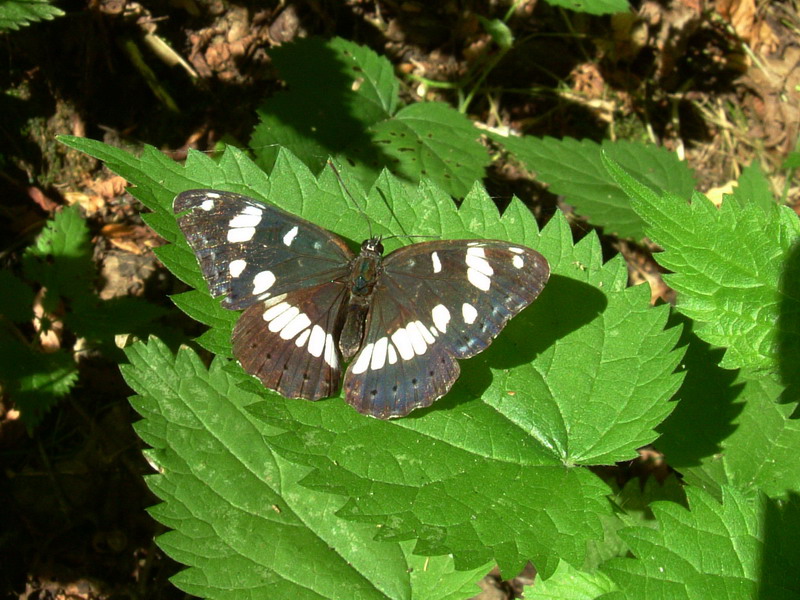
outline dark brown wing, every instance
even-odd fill
[[[367,322],[364,344],[346,371],[344,385],[346,400],[361,412],[381,418],[404,416],[414,409],[427,406],[448,392],[460,373],[456,359],[468,358],[484,350],[499,333],[508,321],[536,298],[549,278],[549,266],[543,256],[531,248],[494,240],[454,240],[421,243],[407,246],[389,255],[383,262],[383,272],[376,286]]]

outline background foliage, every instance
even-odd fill
[[[507,579],[533,563],[537,578],[525,595],[534,598],[707,598],[792,598],[798,596],[798,432],[797,421],[800,303],[797,214],[775,192],[758,161],[743,170],[735,188],[715,202],[697,190],[697,174],[672,151],[642,141],[518,135],[500,127],[479,129],[467,115],[490,73],[520,41],[503,17],[480,21],[497,51],[452,87],[456,102],[414,102],[390,59],[352,41],[311,37],[273,48],[269,56],[285,87],[261,99],[247,145],[230,138],[211,155],[191,150],[179,162],[150,145],[134,151],[80,136],[61,136],[63,145],[99,160],[130,184],[128,190],[145,208],[141,219],[165,242],[153,252],[182,284],[170,297],[179,310],[206,327],[193,337],[178,329],[176,311],[138,297],[101,298],[94,288],[99,275],[92,258],[93,226],[75,206],[58,211],[9,270],[0,271],[0,382],[32,436],[59,399],[75,397],[88,356],[119,364],[140,420],[134,426],[154,471],[145,480],[158,501],[149,513],[168,530],[157,538],[158,547],[182,566],[171,582],[186,593],[209,598],[467,598],[477,593],[476,582],[496,564]],[[177,192],[197,188],[224,189],[268,201],[359,243],[370,225],[374,234],[500,238],[535,247],[549,260],[553,276],[538,301],[511,322],[489,350],[462,364],[462,376],[447,397],[407,418],[386,422],[365,418],[337,398],[315,403],[287,399],[262,388],[231,359],[230,333],[237,316],[212,299],[170,208]],[[480,182],[501,163],[527,169],[559,199],[560,206],[538,224],[530,207],[514,197],[500,209]],[[617,244],[652,248],[675,304],[654,301],[646,286],[629,286],[631,257],[608,253],[610,238]],[[624,1],[550,2],[594,15],[623,10]],[[150,88],[168,107],[178,104],[155,77]],[[333,156],[353,197],[348,196],[324,161]],[[641,481],[619,467],[609,477],[608,464],[645,466]],[[670,468],[658,469],[641,457],[648,453]],[[799,161],[792,153],[783,166],[789,174]],[[388,252],[406,242],[396,237],[386,243]],[[60,342],[48,348],[51,330]]]

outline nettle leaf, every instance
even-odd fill
[[[552,577],[546,580],[537,579],[533,586],[526,588],[524,597],[528,600],[593,600],[603,597],[604,594],[617,590],[618,588],[611,578],[601,571],[593,571],[589,572],[581,571],[564,562],[560,562]]]
[[[601,144],[588,140],[523,137],[508,137],[492,134],[492,139],[502,145],[530,170],[535,172],[537,180],[547,183],[554,194],[564,195],[567,203],[575,207],[576,212],[585,217],[593,224],[604,228],[605,232],[635,239],[644,238],[644,224],[632,207],[627,195],[604,168],[601,158],[603,152],[618,162],[638,181],[655,190],[664,190],[689,199],[695,184],[692,171],[670,151],[660,147],[633,142],[615,142],[605,141]]]
[[[640,524],[656,525],[650,506],[655,501],[669,501],[686,505],[685,484],[677,475],[670,475],[663,481],[659,481],[654,477],[649,477],[643,482],[638,478],[631,479],[613,496],[613,502],[620,509],[614,518],[603,518],[604,535],[602,540],[590,542],[587,558],[582,568],[586,571],[592,571],[611,558],[628,555],[629,549],[627,545],[620,537],[619,532],[623,527]]]
[[[667,400],[680,385],[681,377],[673,374],[682,352],[673,350],[680,329],[663,331],[666,309],[649,309],[646,289],[625,290],[626,270],[620,259],[603,266],[598,241],[592,237],[573,248],[568,225],[557,216],[538,238],[531,216],[513,205],[501,219],[486,198],[472,193],[458,212],[445,204],[426,211],[420,201],[406,208],[411,219],[441,230],[472,227],[482,235],[481,225],[494,210],[496,226],[487,229],[496,237],[519,235],[550,258],[554,274],[540,300],[509,324],[490,349],[466,363],[453,391],[434,408],[388,424],[366,420],[332,402],[312,403],[270,399],[252,409],[269,424],[288,430],[271,441],[282,455],[317,468],[303,483],[315,489],[348,494],[352,499],[340,513],[348,518],[379,524],[384,539],[418,539],[416,551],[425,554],[452,553],[461,568],[493,557],[505,572],[516,572],[528,558],[547,579],[561,558],[577,566],[584,562],[587,542],[603,535],[602,516],[608,516],[604,485],[586,470],[569,467],[579,460],[588,464],[632,458],[636,447],[656,438],[652,428],[670,412]],[[403,220],[402,194],[393,195],[395,214]],[[543,378],[553,378],[553,389],[544,391]],[[431,190],[421,185],[418,196],[425,197]],[[617,314],[628,312],[623,324]]]
[[[48,411],[65,395],[71,390],[78,378],[78,371],[76,363],[70,353],[62,349],[49,353],[41,353],[20,340],[18,333],[11,330],[10,326],[0,322],[0,382],[5,393],[13,400],[22,420],[29,431],[35,428]]]
[[[547,3],[555,6],[559,6],[576,12],[600,15],[620,13],[630,11],[630,6],[628,0],[546,0]]]
[[[47,290],[43,304],[48,312],[54,311],[60,297],[74,298],[87,297],[90,293],[91,282],[96,271],[92,262],[88,228],[77,206],[65,208],[56,214],[53,219],[49,220],[34,244],[26,250],[23,256],[23,270],[26,278],[38,282]]]
[[[574,246],[568,223],[559,215],[540,233],[530,212],[517,200],[501,216],[485,191],[476,185],[457,209],[447,192],[426,181],[414,189],[385,171],[370,190],[363,191],[346,167],[340,175],[366,211],[374,234],[430,234],[445,238],[490,237],[514,241],[539,249],[549,260],[554,274],[539,301],[512,321],[487,351],[462,365],[462,376],[449,395],[432,408],[390,423],[364,418],[339,399],[316,402],[284,398],[268,391],[231,361],[228,372],[237,376],[246,389],[267,400],[249,408],[269,427],[265,435],[271,451],[296,464],[314,468],[301,481],[308,488],[349,498],[338,510],[341,516],[366,523],[388,541],[415,540],[414,553],[438,556],[453,554],[457,569],[471,569],[496,560],[507,573],[517,572],[530,558],[546,578],[562,559],[576,566],[584,562],[588,541],[603,536],[602,518],[611,516],[607,486],[587,470],[573,465],[607,463],[636,457],[636,448],[655,439],[654,427],[670,413],[669,398],[680,385],[681,376],[673,373],[682,353],[674,349],[681,328],[665,329],[667,307],[650,308],[646,289],[626,289],[627,269],[619,257],[603,265],[598,238],[592,234]],[[212,327],[201,342],[229,357],[232,314],[210,299],[192,252],[165,215],[175,194],[190,187],[225,189],[268,200],[359,244],[368,234],[366,221],[329,168],[317,179],[304,164],[285,151],[279,153],[271,177],[265,177],[240,151],[228,148],[218,163],[193,152],[184,167],[167,166],[147,148],[140,159],[85,141],[80,143],[137,186],[132,192],[155,211],[149,219],[172,244],[162,247],[161,260],[182,278],[197,283],[197,293],[178,296],[177,304]],[[386,241],[387,253],[405,243],[396,237]]]
[[[770,377],[753,378],[720,368],[718,364],[723,351],[712,348],[688,332],[682,340],[688,349],[683,362],[687,378],[676,396],[678,406],[674,412],[659,428],[662,434],[657,443],[658,449],[664,453],[670,465],[682,473],[687,482],[702,488],[719,499],[721,485],[731,485],[748,494],[761,492],[773,497],[785,496],[800,488],[800,459],[796,451],[800,444],[800,421],[791,416],[797,405],[779,402],[784,388]]]
[[[760,163],[757,161],[744,168],[731,197],[733,201],[738,202],[740,206],[744,207],[751,204],[757,204],[764,210],[767,217],[775,211],[776,202],[768,180],[761,167]]]
[[[32,320],[34,315],[33,311],[34,293],[32,289],[8,270],[0,270],[0,290],[4,290],[0,296],[0,315],[16,323],[21,323]]]
[[[673,503],[657,502],[652,507],[659,524],[657,528],[634,526],[621,532],[635,558],[620,558],[609,561],[601,570],[615,582],[620,591],[610,593],[602,598],[641,598],[644,589],[651,598],[725,599],[762,597],[780,599],[797,597],[800,592],[800,582],[796,575],[796,566],[800,558],[796,537],[800,519],[797,500],[782,505],[761,495],[755,499],[748,499],[735,488],[723,486],[721,503],[700,489],[687,488],[689,509]]]
[[[726,202],[718,209],[702,194],[695,194],[691,203],[673,194],[657,194],[625,173],[619,165],[608,161],[608,170],[631,197],[631,204],[646,223],[648,236],[665,250],[655,256],[660,264],[675,273],[664,278],[678,293],[678,310],[698,323],[695,333],[710,344],[728,348],[720,364],[725,368],[779,369],[782,362],[797,366],[800,362],[800,266],[797,255],[797,243],[800,238],[800,221],[790,208],[774,206],[770,211],[755,203],[744,205],[737,202]]]
[[[0,0],[0,31],[7,30],[19,30],[20,27],[29,25],[34,22],[45,20],[51,20],[55,17],[62,16],[65,14],[62,10],[53,5],[47,0]]]
[[[323,169],[328,156],[335,156],[339,162],[349,164],[365,188],[371,186],[384,167],[413,183],[425,176],[453,196],[463,196],[476,180],[481,179],[490,157],[478,141],[479,133],[468,119],[449,106],[441,103],[418,103],[399,109],[398,85],[391,62],[367,48],[339,38],[327,41],[309,37],[274,49],[270,53],[274,63],[285,79],[289,89],[268,99],[258,111],[261,122],[255,129],[250,142],[259,165],[267,172],[272,171],[280,147],[288,148],[317,174]]]
[[[153,448],[146,453],[159,472],[146,478],[150,488],[163,502],[151,509],[152,516],[173,530],[157,538],[159,546],[172,557],[190,567],[172,578],[173,583],[186,592],[206,598],[287,598],[292,597],[336,599],[455,599],[474,595],[478,590],[476,583],[492,565],[485,564],[470,572],[455,572],[452,559],[444,557],[429,559],[412,555],[408,544],[373,541],[373,526],[342,521],[334,515],[347,498],[306,489],[297,483],[310,469],[289,462],[274,452],[267,442],[276,431],[248,413],[246,407],[262,398],[238,387],[238,377],[223,369],[225,361],[217,358],[207,370],[195,353],[184,348],[175,356],[155,337],[147,343],[137,343],[126,351],[131,364],[121,366],[125,379],[138,395],[130,400],[143,419],[134,426],[141,437]]]

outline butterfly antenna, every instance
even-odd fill
[[[368,226],[369,236],[372,240],[374,237],[371,227],[371,222],[365,210],[360,205],[348,188],[342,178],[332,159],[328,157],[327,163],[333,172],[347,195],[358,209],[360,213],[364,216]]]

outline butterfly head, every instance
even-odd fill
[[[363,242],[361,246],[362,252],[373,253],[378,255],[382,255],[384,251],[384,248],[380,237],[371,237]]]

